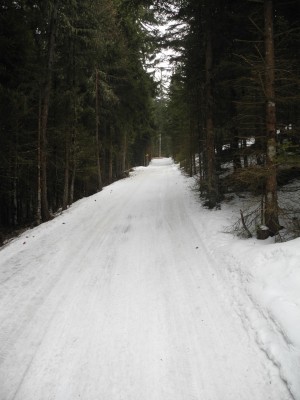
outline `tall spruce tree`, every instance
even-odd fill
[[[1,107],[0,152],[1,166],[0,183],[0,225],[5,229],[16,228],[23,224],[45,221],[60,208],[64,209],[75,200],[87,194],[95,193],[99,187],[97,176],[97,159],[102,170],[103,184],[124,176],[124,171],[143,158],[151,136],[152,105],[151,100],[154,94],[154,84],[142,66],[153,41],[143,26],[143,21],[152,22],[151,2],[138,2],[109,0],[93,1],[89,0],[60,2],[56,0],[37,3],[25,0],[21,2],[2,1],[0,7],[0,103]],[[96,97],[98,101],[99,133],[101,145],[95,146]],[[98,97],[95,88],[95,74],[98,70]]]
[[[265,210],[265,222],[270,231],[273,235],[277,233],[279,229],[278,211],[277,190],[276,153],[277,155],[276,122],[276,111],[275,88],[275,65],[274,44],[273,21],[273,0],[264,0],[265,35],[265,85],[266,107],[266,135],[267,139],[266,160],[266,166],[268,173],[266,177]]]

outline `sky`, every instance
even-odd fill
[[[151,68],[150,66],[148,69],[149,72],[154,74],[154,77],[157,82],[162,82],[163,88],[168,88],[170,81],[171,76],[175,66],[171,59],[177,53],[171,48],[166,48],[158,52],[155,59],[155,66]],[[164,22],[163,16],[160,16],[161,24],[155,27],[155,29],[158,29],[162,37],[172,25],[172,22],[166,20],[166,18]]]

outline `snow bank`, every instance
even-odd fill
[[[235,263],[236,272],[240,275],[241,281],[253,303],[254,309],[249,308],[246,310],[250,325],[255,329],[258,343],[268,356],[279,368],[281,376],[286,382],[291,392],[295,398],[300,399],[300,380],[299,376],[300,366],[300,261],[300,238],[291,242],[279,244],[268,244],[264,246],[259,246],[254,242],[250,247],[240,245],[237,253],[231,257],[239,262]]]
[[[230,295],[234,306],[242,318],[246,328],[254,331],[257,343],[278,368],[282,379],[284,380],[295,399],[300,399],[300,260],[300,238],[284,243],[273,243],[273,239],[262,241],[254,239],[241,240],[225,233],[226,228],[232,224],[233,218],[237,216],[239,207],[224,205],[221,211],[215,212],[204,210],[199,218],[199,229],[206,229],[202,235],[206,237],[206,242],[213,257],[219,261],[219,274],[231,290]]]

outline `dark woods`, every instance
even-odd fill
[[[175,155],[189,174],[198,176],[200,193],[209,208],[219,207],[224,198],[237,193],[251,192],[259,197],[256,215],[242,215],[245,225],[249,220],[259,229],[260,224],[267,227],[267,236],[277,234],[281,228],[279,217],[284,213],[291,216],[288,224],[298,223],[299,208],[287,211],[279,204],[277,196],[277,182],[285,183],[300,175],[300,146],[299,59],[299,5],[297,1],[258,0],[230,1],[222,0],[178,1],[178,9],[172,17],[178,22],[169,32],[168,42],[178,48],[177,68],[171,82],[168,107],[166,111],[167,120],[166,129],[172,139],[172,147]]]
[[[102,186],[123,177],[131,166],[143,163],[143,156],[149,149],[152,128],[151,105],[155,90],[154,84],[143,68],[143,60],[153,44],[150,36],[143,27],[142,21],[152,18],[148,7],[140,2],[105,0],[98,1],[84,0],[11,1],[0,0],[0,230],[5,231],[27,225],[49,220],[58,209],[65,209],[75,200],[101,190]]]
[[[198,177],[200,194],[209,208],[218,208],[227,195],[249,191],[260,197],[255,225],[266,225],[271,236],[278,233],[281,227],[280,217],[283,209],[278,200],[278,184],[286,183],[293,177],[299,177],[300,166],[299,97],[299,18],[298,1],[260,0],[175,0],[171,1],[131,0],[74,0],[16,1],[0,0],[0,231],[4,232],[48,220],[60,209],[65,209],[76,200],[101,190],[103,186],[125,176],[131,166],[144,164],[156,152],[158,132],[162,140],[159,155],[172,155],[190,175]],[[168,91],[160,85],[155,85],[145,66],[156,51],[165,47],[174,48],[173,72]],[[169,20],[170,27],[164,38],[160,37],[154,24],[162,18]],[[291,219],[297,224],[297,211],[291,212]],[[243,215],[243,223],[247,226],[248,216]]]

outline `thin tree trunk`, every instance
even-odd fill
[[[74,123],[72,131],[71,140],[71,147],[70,151],[71,163],[71,175],[69,193],[69,205],[73,204],[74,198],[74,191],[76,172],[77,163],[76,156],[76,127],[77,115],[76,102],[74,105]]]
[[[108,173],[108,179],[109,183],[112,183],[113,179],[113,153],[112,136],[112,129],[110,126],[110,135],[109,152],[109,163],[108,168],[109,166]]]
[[[73,60],[72,65],[73,80],[72,84],[73,90],[73,97],[72,95],[73,103],[73,123],[71,135],[71,141],[69,155],[69,160],[71,175],[69,191],[69,195],[68,204],[71,205],[74,199],[74,191],[76,171],[76,143],[77,121],[77,106],[76,83],[76,67],[75,46],[74,41],[72,41],[72,56]],[[69,174],[70,176],[70,171]]]
[[[18,188],[18,138],[18,121],[16,121],[16,128],[15,147],[15,151],[13,157],[14,157],[13,178],[13,225],[16,226],[18,225],[18,194],[17,196]]]
[[[194,142],[195,144],[194,133],[194,128],[192,118],[190,115],[189,121],[189,125],[190,141],[189,149],[190,165],[190,174],[191,178],[196,172],[195,171],[195,149]]]
[[[39,98],[38,119],[38,134],[37,155],[37,201],[36,220],[36,224],[38,225],[40,224],[42,220],[41,211],[41,93],[39,93]]]
[[[57,27],[58,0],[53,2],[53,6],[50,23],[50,28],[48,45],[47,68],[46,66],[45,78],[42,92],[41,113],[41,125],[40,156],[41,180],[41,213],[43,221],[51,220],[51,215],[49,211],[47,192],[47,129],[49,106],[52,78],[52,73],[55,50],[55,39]]]
[[[196,156],[194,152],[192,156],[193,171],[193,175],[196,175],[197,173],[197,169]]]
[[[14,226],[17,226],[18,224],[18,210],[17,191],[17,179],[18,181],[17,174],[17,164],[15,161],[13,176],[13,187],[12,206],[13,204],[12,211],[12,221]]]
[[[243,153],[244,168],[247,168],[249,165],[248,161],[248,157],[246,153],[247,153],[247,140],[245,139],[243,139],[243,151],[244,155]]]
[[[65,210],[66,210],[68,206],[69,194],[69,157],[70,153],[69,144],[69,134],[66,130],[65,135],[65,160],[64,179],[64,183],[63,202],[62,209]]]
[[[266,104],[266,126],[267,148],[266,161],[267,173],[265,193],[266,198],[265,205],[265,224],[273,235],[277,233],[279,229],[278,213],[277,190],[276,152],[276,115],[275,92],[275,66],[274,47],[273,24],[273,7],[272,0],[264,0],[265,32],[265,82]]]
[[[98,75],[98,71],[96,68],[95,75],[96,73],[95,82],[96,87],[95,94],[96,99],[95,102],[96,124],[96,135],[95,133],[96,141],[96,151],[97,171],[97,179],[98,177],[97,184],[97,192],[101,191],[103,187],[102,182],[101,170],[100,157],[100,151],[99,130],[99,86]]]
[[[70,187],[69,194],[69,205],[71,205],[73,203],[74,199],[74,189],[76,173],[76,167],[74,162],[71,177]]]
[[[239,143],[239,135],[238,131],[236,127],[235,126],[232,130],[233,135],[231,144],[233,153],[233,161],[234,171],[235,171],[241,168],[242,166],[240,154]]]
[[[125,131],[123,138],[123,145],[122,158],[122,162],[121,166],[122,170],[121,173],[122,177],[126,175],[125,170],[126,172],[126,164],[127,146],[127,135]]]
[[[205,61],[206,79],[206,126],[206,137],[207,159],[207,186],[208,204],[209,208],[214,208],[217,204],[218,199],[217,188],[216,174],[215,167],[216,163],[215,158],[214,125],[213,118],[213,105],[212,82],[212,70],[213,60],[212,43],[210,6],[207,4],[207,14],[206,37],[206,52],[205,56],[206,62]]]

